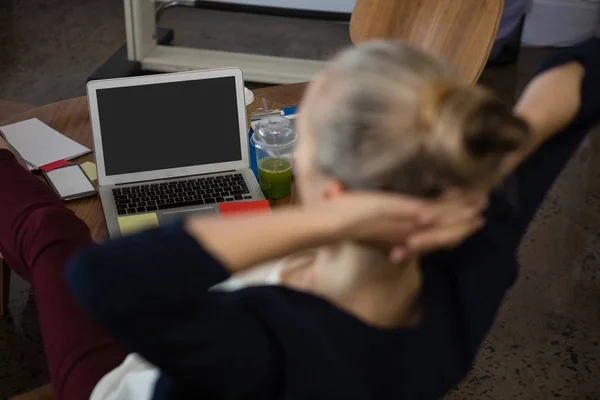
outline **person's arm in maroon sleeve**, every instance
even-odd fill
[[[69,292],[64,277],[64,267],[73,254],[92,243],[91,235],[85,223],[69,210],[49,186],[19,163],[7,142],[0,138],[0,253],[8,266],[32,285],[34,292],[47,361],[55,397],[80,399],[88,398],[95,385],[103,376],[122,362],[126,354],[93,320],[86,315]]]
[[[27,279],[31,278],[32,273],[30,267],[35,268],[37,260],[43,257],[43,252],[51,248],[50,243],[59,241],[65,237],[71,237],[78,232],[85,232],[89,239],[89,232],[85,224],[76,217],[73,212],[67,209],[59,197],[37,177],[30,173],[24,166],[19,154],[0,136],[0,253],[12,268]],[[45,226],[43,230],[37,229],[41,225]],[[42,223],[48,219],[52,223]]]

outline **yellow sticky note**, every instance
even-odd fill
[[[143,214],[135,215],[118,217],[118,221],[120,229],[120,231],[123,236],[128,235],[147,229],[153,228],[159,225],[158,219],[156,213],[147,213]]]
[[[93,163],[88,161],[81,164],[81,167],[90,180],[93,181],[97,179],[97,172],[96,165]]]

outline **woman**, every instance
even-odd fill
[[[0,183],[11,190],[0,190],[0,250],[16,270],[32,280],[36,293],[53,381],[59,399],[84,398],[95,388],[92,399],[195,398],[409,398],[439,398],[465,375],[517,271],[514,254],[524,230],[555,176],[598,117],[594,95],[598,88],[598,42],[589,42],[555,60],[529,86],[512,115],[486,90],[461,86],[452,72],[428,56],[399,44],[377,43],[344,53],[309,87],[299,124],[298,182],[304,206],[264,216],[217,220],[194,219],[83,250],[70,264],[67,274],[71,291],[87,311],[126,351],[136,352],[161,370],[131,354],[120,367],[99,379],[122,361],[126,354],[74,305],[59,274],[68,256],[91,241],[84,226],[26,174],[17,171],[14,160],[0,151]],[[482,224],[477,215],[481,204],[469,204],[468,199],[486,191],[510,173],[518,196],[512,203],[502,190],[491,195],[485,227],[456,249],[418,259],[420,253],[456,244]],[[414,200],[380,192],[406,193],[422,199]],[[524,164],[520,161],[536,150]]]

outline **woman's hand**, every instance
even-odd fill
[[[376,193],[347,192],[316,205],[275,210],[273,214],[240,216],[236,218],[210,218],[194,217],[186,222],[186,230],[212,254],[220,260],[232,274],[257,264],[305,250],[347,240],[364,242],[393,249],[391,255],[393,261],[399,262],[409,254],[423,250],[447,247],[459,243],[480,226],[479,215],[485,204],[478,194],[475,198],[465,195],[444,197],[438,201],[427,201],[399,195]]]
[[[456,246],[483,226],[484,222],[481,213],[488,203],[486,193],[462,193],[458,192],[448,193],[437,201],[420,200],[405,196],[388,194],[348,192],[319,206],[320,212],[329,216],[338,240],[352,240],[392,246],[390,257],[393,262],[400,262],[410,255],[430,251]]]
[[[406,196],[373,192],[347,192],[314,206],[305,208],[306,212],[314,214],[323,219],[332,229],[331,235],[338,240],[350,240],[392,245],[404,243],[410,233],[419,227],[427,226],[436,218],[438,210],[432,205],[426,202]]]
[[[455,192],[446,196],[437,203],[437,218],[430,225],[416,229],[408,238],[404,249],[408,254],[421,253],[456,247],[484,226],[485,222],[482,213],[488,205],[486,192],[465,194],[465,193]]]

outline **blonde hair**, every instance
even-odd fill
[[[320,95],[329,90],[337,99],[331,112],[312,112],[310,120],[318,142],[315,148],[315,160],[318,168],[324,173],[338,179],[350,189],[380,189],[427,197],[437,196],[447,187],[455,186],[467,188],[490,182],[498,172],[498,167],[503,157],[523,144],[530,137],[527,125],[519,119],[487,89],[462,84],[452,70],[428,54],[398,42],[377,41],[344,51],[330,63],[326,73],[332,83],[319,88]]]

